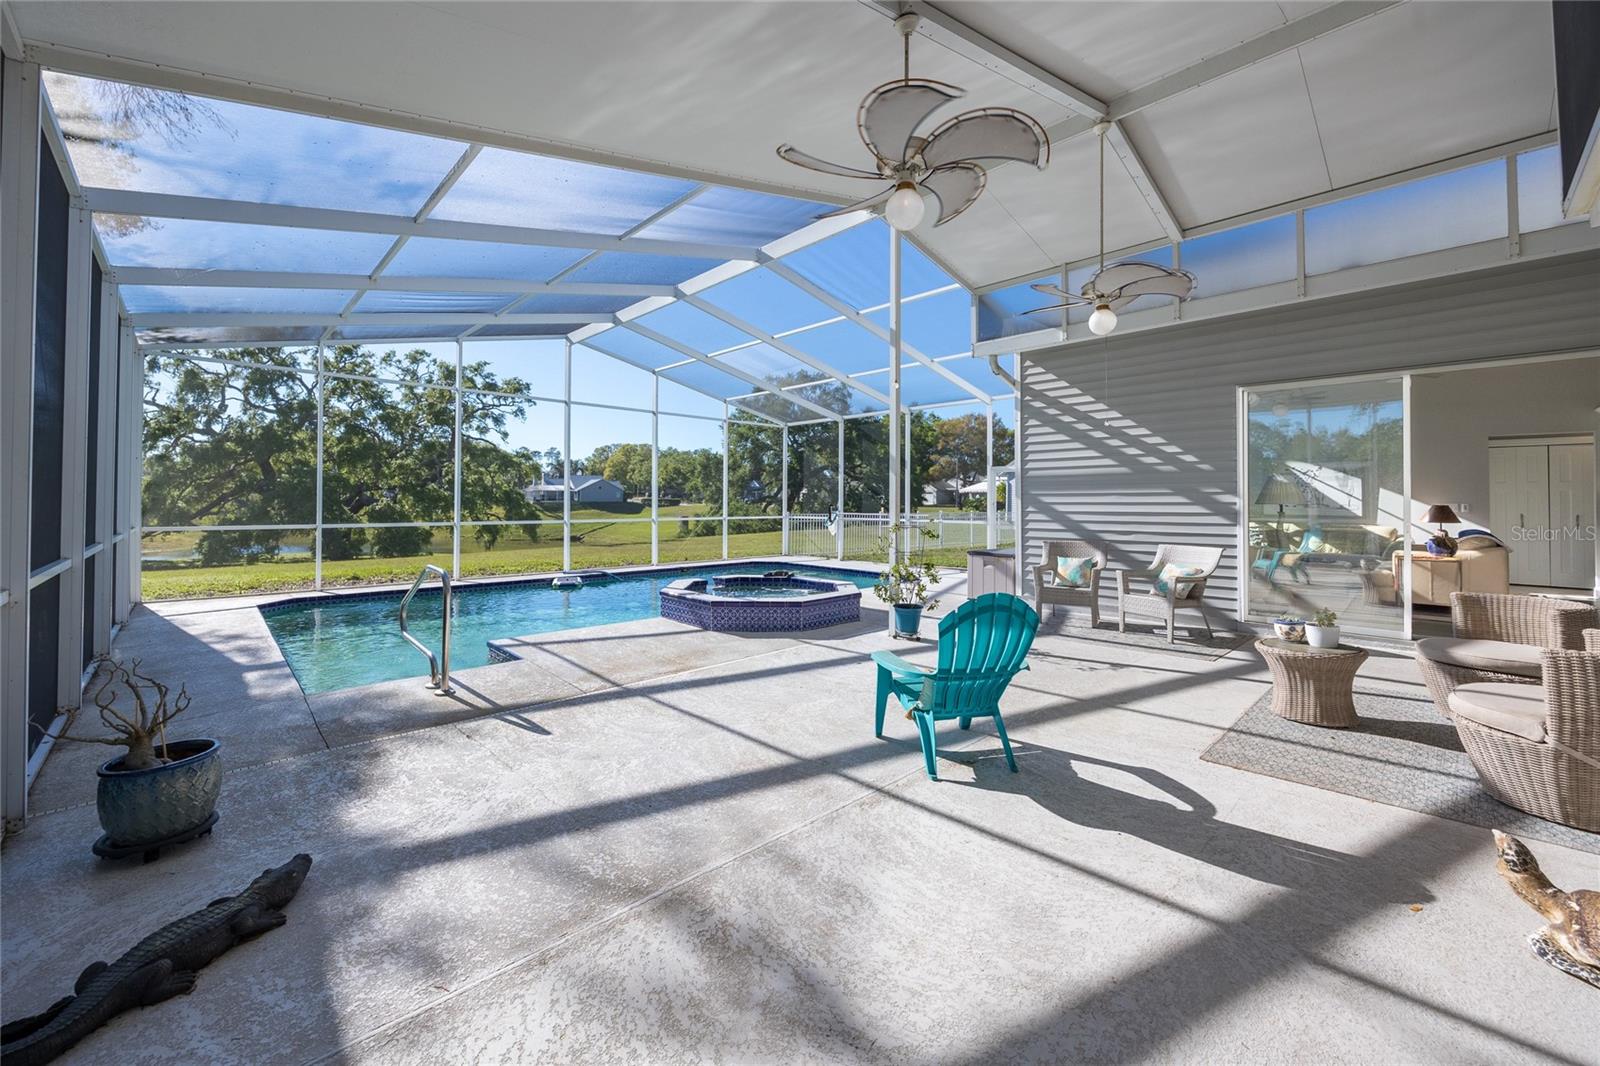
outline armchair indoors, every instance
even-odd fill
[[[1088,606],[1092,628],[1099,625],[1099,581],[1107,562],[1105,552],[1091,543],[1080,540],[1051,540],[1044,542],[1041,563],[1034,568],[1035,609],[1042,620],[1047,605]],[[1062,558],[1093,558],[1095,562],[1087,577],[1087,585],[1070,585],[1057,578],[1057,561]]]
[[[1209,640],[1212,631],[1203,601],[1206,582],[1221,562],[1224,549],[1201,546],[1160,544],[1150,566],[1144,570],[1118,571],[1119,609],[1119,631],[1125,632],[1128,614],[1154,617],[1165,621],[1168,643],[1173,642],[1176,612],[1180,610],[1198,610]],[[1161,577],[1168,566],[1185,573],[1168,580]],[[1132,584],[1136,581],[1151,585],[1149,592],[1135,592]]]

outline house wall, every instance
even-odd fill
[[[1526,368],[1500,368],[1417,375],[1412,384],[1412,496],[1417,501],[1450,503],[1467,526],[1486,526],[1489,520],[1489,438],[1593,433],[1595,408],[1600,405],[1600,358],[1590,358]]]
[[[1021,424],[1024,510],[1021,548],[1030,562],[1039,557],[1044,539],[1069,535],[1102,542],[1112,567],[1143,567],[1161,542],[1208,544],[1226,549],[1222,568],[1208,586],[1207,601],[1229,620],[1238,616],[1237,387],[1548,353],[1600,349],[1600,254],[1591,251],[1218,319],[1181,324],[1028,353],[1024,361]]]

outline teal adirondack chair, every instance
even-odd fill
[[[871,655],[878,668],[875,715],[875,736],[882,737],[888,698],[891,694],[909,711],[918,729],[928,777],[937,781],[935,725],[939,722],[958,718],[961,730],[969,729],[973,718],[992,717],[1012,773],[1018,771],[999,708],[999,700],[1013,676],[1028,667],[1025,658],[1036,632],[1040,616],[1025,600],[1007,593],[990,593],[968,601],[940,621],[937,666],[933,669],[915,665],[886,650]]]

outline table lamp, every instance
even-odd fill
[[[1435,504],[1429,506],[1424,517],[1425,522],[1438,527],[1436,533],[1426,542],[1426,548],[1429,553],[1436,556],[1453,556],[1457,549],[1457,541],[1443,528],[1445,524],[1459,522],[1459,518],[1448,504]]]
[[[1275,533],[1275,548],[1283,549],[1283,536],[1284,510],[1286,505],[1302,505],[1305,501],[1303,492],[1297,483],[1281,474],[1272,474],[1266,480],[1254,502],[1259,506],[1277,506],[1277,521]]]

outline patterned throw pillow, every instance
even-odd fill
[[[1059,584],[1076,587],[1085,587],[1089,584],[1091,573],[1097,561],[1094,557],[1079,558],[1071,557],[1057,557],[1055,576]]]
[[[1199,577],[1205,573],[1204,567],[1190,566],[1182,567],[1168,563],[1154,581],[1155,594],[1166,597],[1176,581],[1181,584],[1181,579]],[[1178,598],[1186,596],[1193,586],[1180,587]]]

